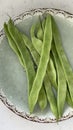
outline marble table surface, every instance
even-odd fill
[[[13,0],[15,1],[11,0],[0,0],[0,30],[2,29],[4,21],[7,21],[9,17],[9,16],[14,17],[23,12],[27,10],[27,11],[31,9],[38,8],[53,8],[62,9],[71,13],[73,13],[73,0]],[[52,130],[72,130],[73,128],[73,118],[67,120],[59,123],[58,124],[56,123],[50,124],[52,123],[48,124],[41,124],[33,122],[28,121],[16,115],[11,111],[0,101],[0,130],[22,130],[26,129],[31,130],[35,129],[35,130],[39,129],[37,130],[46,130],[44,129],[49,130],[47,129]]]

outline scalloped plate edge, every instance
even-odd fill
[[[63,10],[51,8],[37,8],[39,9],[35,9],[28,11],[24,12],[21,14],[13,18],[13,21],[16,23],[18,23],[23,20],[29,17],[30,17],[40,14],[48,13],[52,15],[55,15],[67,18],[68,20],[72,21],[73,17],[73,14],[71,14]],[[12,111],[19,116],[21,116],[21,117],[31,121],[42,123],[53,123],[57,122],[56,119],[48,118],[46,118],[42,119],[36,116],[33,116],[27,113],[21,112],[11,103],[10,102],[6,97],[4,93],[0,90],[0,98],[1,100],[6,106],[8,108]],[[73,117],[73,111],[69,112],[65,117],[64,115],[59,121],[67,120],[68,119],[72,117]],[[5,34],[4,35],[4,31],[3,28],[0,32],[0,39],[4,39],[3,38]]]

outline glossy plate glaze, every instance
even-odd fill
[[[21,66],[17,57],[14,52],[13,52],[9,46],[3,30],[1,31],[0,32],[0,98],[6,106],[10,109],[16,114],[24,118],[29,120],[38,122],[47,123],[52,122],[50,123],[56,122],[56,120],[50,110],[49,105],[47,107],[42,113],[37,105],[36,107],[33,114],[31,115],[30,115],[28,107],[27,88],[27,80],[25,71]],[[55,9],[36,9],[23,13],[12,20],[16,21],[15,22],[15,23],[20,30],[20,31],[26,33],[29,37],[29,33],[28,33],[32,24],[36,23],[39,19],[39,15],[41,16],[47,13],[52,14],[55,19],[59,28],[61,35],[63,46],[65,50],[67,56],[69,60],[72,67],[73,69],[73,15],[63,11]],[[64,113],[60,121],[73,117],[73,109],[69,107],[66,104],[64,111]]]

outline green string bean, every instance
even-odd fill
[[[59,58],[62,65],[62,66],[66,80],[67,81],[70,94],[72,101],[73,103],[73,72],[71,67],[66,56],[63,48],[62,45],[60,36],[59,31],[55,22],[53,18],[52,17],[52,21],[53,35],[55,43],[55,45]]]
[[[40,58],[39,54],[38,54],[30,40],[29,41],[28,37],[23,34],[22,37],[23,35],[23,39],[26,46],[29,50],[32,56],[34,61],[37,66],[39,65]],[[45,91],[43,85],[42,87],[39,94],[38,101],[39,105],[42,111],[43,110],[46,108],[47,104],[47,100]]]
[[[33,110],[38,98],[39,92],[41,88],[45,74],[46,74],[46,70],[49,59],[49,55],[51,47],[52,37],[52,33],[51,20],[51,16],[49,16],[46,18],[46,22],[45,26],[46,24],[44,32],[44,37],[42,49],[40,60],[36,75],[33,83],[30,95],[29,100],[29,104],[31,114]]]
[[[41,55],[42,45],[43,45],[43,42],[36,37],[34,33],[35,33],[35,30],[36,30],[36,25],[34,25],[31,27],[31,32],[30,33],[31,33],[31,39],[33,39],[32,37],[32,34],[34,36],[34,40],[32,40],[32,43],[35,49],[35,48],[39,55]],[[48,63],[47,72],[48,72],[48,76],[49,76],[50,81],[51,81],[52,85],[56,88],[57,88],[57,84],[56,84],[56,77],[55,77],[56,76],[55,68],[54,65],[52,61],[49,61],[49,63]],[[42,21],[42,26],[44,26],[42,27],[43,29],[42,29],[44,33],[44,27],[45,27],[45,19]],[[42,39],[43,39],[43,35],[42,35]],[[41,39],[39,35],[39,38]],[[50,60],[51,60],[51,57],[50,57]],[[38,29],[39,29],[39,28]],[[36,40],[35,40],[36,39]],[[41,42],[40,41],[41,41]],[[40,49],[39,49],[40,48]]]
[[[4,30],[8,40],[10,46],[17,55],[21,65],[22,65],[25,70],[25,63],[24,65],[23,60],[19,51],[15,43],[10,35],[9,30],[8,32],[8,28],[6,24],[5,22],[4,26]]]
[[[21,54],[23,61],[25,65],[27,75],[28,79],[28,87],[29,85],[28,90],[28,96],[29,94],[30,93],[33,82],[35,76],[35,72],[33,63],[31,59],[31,57],[25,45],[21,34],[18,30],[14,25],[10,19],[8,23],[8,28],[9,32],[15,43],[17,47]]]
[[[63,111],[66,97],[66,92],[67,88],[66,81],[63,71],[59,58],[56,52],[55,46],[54,45],[54,41],[52,44],[52,51],[55,63],[57,72],[58,80],[58,86],[57,90],[58,88],[57,95],[57,102],[58,108],[59,118],[61,118]]]

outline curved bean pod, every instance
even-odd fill
[[[39,92],[41,88],[45,74],[46,74],[47,65],[49,60],[49,55],[51,47],[52,37],[52,33],[51,20],[51,16],[48,16],[46,20],[46,24],[44,32],[44,37],[42,49],[41,56],[39,64],[36,75],[34,80],[30,94],[29,101],[30,112],[32,113],[33,110],[38,98]]]
[[[8,28],[6,24],[5,22],[4,26],[4,30],[8,40],[10,46],[14,51],[17,55],[21,65],[22,65],[25,70],[25,64],[24,66],[23,60],[20,53],[18,49],[11,36],[10,35],[9,30],[8,32]]]
[[[35,73],[34,66],[29,53],[25,45],[21,34],[18,30],[14,25],[10,19],[8,23],[8,28],[9,32],[15,43],[17,47],[21,54],[23,61],[25,65],[27,75],[28,79],[28,87],[29,85],[28,90],[28,95],[30,93],[33,82],[35,75]]]
[[[40,57],[33,45],[31,41],[30,41],[26,35],[22,34],[23,39],[26,46],[29,50],[31,54],[36,65],[38,66]]]
[[[57,103],[58,107],[59,119],[62,115],[64,106],[66,97],[67,87],[66,81],[63,71],[59,58],[56,52],[56,49],[53,42],[52,45],[52,51],[55,63],[57,72],[58,80],[58,86],[57,99]]]
[[[65,76],[63,72],[61,64],[58,56],[56,50],[54,43],[52,45],[52,52],[53,54],[56,67],[58,79],[58,88],[57,101],[58,108],[59,118],[61,118],[63,111],[66,97],[67,87]]]
[[[43,42],[37,38],[36,37],[34,34],[34,33],[36,29],[36,25],[33,25],[31,28],[31,35],[32,43],[34,47],[35,48],[39,55],[41,55],[41,53]],[[56,77],[56,73],[54,65],[52,61],[50,61],[49,61],[47,69],[48,75],[51,82],[54,87],[57,88]],[[42,29],[44,33],[45,24],[46,20],[44,19],[42,22],[42,24],[43,28],[42,26],[43,29]],[[32,34],[34,36],[34,40],[33,41]],[[41,39],[40,36],[39,34],[39,38]],[[43,36],[42,34],[42,38],[43,40]],[[51,60],[51,58],[49,59]],[[38,29],[39,29],[39,28],[38,27]],[[36,39],[36,40],[35,41],[35,39]],[[40,41],[41,41],[41,42],[40,43]]]
[[[34,61],[37,66],[39,65],[40,57],[36,50],[35,49],[33,45],[26,35],[23,34],[22,37],[23,35],[23,39],[27,48],[29,49]],[[38,101],[39,105],[42,111],[43,110],[45,109],[47,105],[47,101],[46,94],[44,90],[44,86],[42,86],[42,87],[39,94]]]

